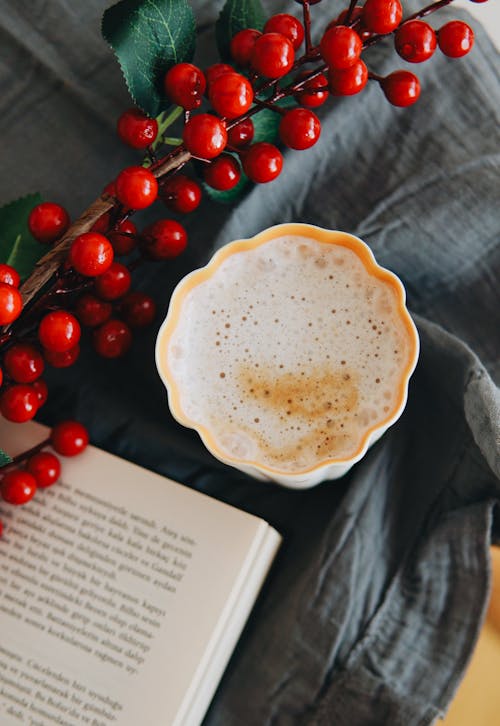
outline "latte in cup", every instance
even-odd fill
[[[247,471],[256,466],[257,474],[280,480],[305,474],[329,463],[354,462],[403,409],[408,379],[416,361],[418,341],[413,323],[405,308],[401,283],[393,274],[379,267],[364,242],[344,233],[327,233],[307,225],[281,225],[259,243],[248,239],[223,248],[206,268],[190,274],[176,291],[157,348],[158,366],[167,384],[172,412],[184,423],[198,429],[209,449],[218,457]]]

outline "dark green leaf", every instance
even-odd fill
[[[28,195],[12,202],[0,208],[0,262],[9,264],[15,268],[23,280],[31,273],[36,262],[47,250],[44,246],[35,240],[30,234],[27,223],[28,216],[31,209],[42,201],[41,197],[38,193]]]
[[[230,56],[229,49],[231,40],[234,35],[240,31],[247,28],[251,28],[262,31],[266,20],[266,15],[261,4],[260,0],[227,0],[220,14],[216,24],[216,39],[217,45],[220,55],[223,60],[229,60]]]
[[[102,23],[102,35],[116,53],[129,90],[135,103],[153,118],[169,105],[163,91],[163,77],[168,69],[177,63],[192,61],[195,45],[195,19],[191,8],[186,0],[122,0],[105,11]]]
[[[13,460],[10,456],[0,449],[0,467],[10,463]]]

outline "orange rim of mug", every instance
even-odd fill
[[[362,457],[368,448],[371,436],[375,431],[388,428],[401,414],[406,403],[409,380],[416,366],[419,352],[419,337],[414,323],[406,307],[406,295],[402,282],[395,274],[379,265],[368,245],[359,238],[349,233],[329,230],[305,223],[286,223],[271,227],[250,238],[233,241],[220,248],[206,265],[189,273],[180,281],[172,294],[167,315],[159,331],[156,346],[156,366],[167,389],[170,410],[175,419],[183,425],[197,431],[206,447],[219,460],[252,467],[265,473],[294,478],[336,464],[354,463]],[[235,457],[221,450],[208,428],[184,415],[180,401],[181,395],[175,381],[175,376],[168,364],[168,343],[179,321],[183,301],[193,288],[210,278],[225,260],[236,253],[255,249],[277,237],[296,236],[308,237],[323,244],[347,247],[357,254],[369,273],[389,284],[396,292],[400,315],[407,329],[410,339],[409,361],[401,377],[397,402],[393,409],[382,421],[367,429],[358,448],[352,455],[341,458],[327,458],[309,467],[294,471],[275,468],[259,462]]]

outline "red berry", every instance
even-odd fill
[[[33,237],[39,242],[48,244],[52,243],[61,237],[67,230],[70,224],[70,219],[68,214],[63,207],[55,203],[45,202],[34,207],[29,214],[28,223],[29,229]]]
[[[344,25],[350,8],[345,8],[339,15],[336,20],[332,20],[328,27],[332,27],[335,25]],[[361,17],[363,9],[363,5],[356,5],[351,13],[350,24],[352,24]]]
[[[43,373],[44,367],[43,358],[38,349],[32,345],[24,343],[16,343],[6,351],[4,358],[4,365],[6,371],[12,379],[18,383],[30,383],[36,380]]]
[[[437,43],[436,35],[431,26],[424,22],[419,20],[410,20],[399,27],[395,35],[395,47],[398,54],[405,60],[412,63],[417,63],[425,61],[431,57],[435,51]]]
[[[0,326],[7,325],[17,319],[21,312],[23,304],[21,295],[15,286],[1,282],[0,283]]]
[[[204,173],[205,182],[212,188],[222,191],[230,190],[237,185],[241,177],[240,167],[237,161],[234,157],[227,155],[222,155],[205,168]]]
[[[38,331],[38,337],[43,347],[51,351],[62,353],[74,347],[79,341],[81,333],[81,328],[75,316],[70,313],[63,310],[58,310],[46,314],[41,320]]]
[[[126,353],[130,347],[132,340],[132,335],[130,329],[123,321],[116,319],[111,319],[94,331],[93,342],[94,347],[97,353],[106,358],[116,358]]]
[[[324,89],[328,83],[328,78],[323,74],[321,74],[306,82],[299,90],[295,92],[294,96],[297,101],[304,106],[311,108],[319,107],[325,102],[329,95],[328,90],[315,91],[315,89],[322,88]],[[309,74],[305,71],[298,75],[298,80],[300,80]]]
[[[37,485],[34,476],[29,472],[21,470],[13,470],[5,474],[1,480],[0,491],[3,500],[13,505],[23,505],[32,499],[36,492]]]
[[[111,317],[112,311],[112,307],[110,303],[100,300],[92,294],[85,293],[76,301],[75,312],[80,322],[84,325],[90,327],[98,326],[105,322]]]
[[[108,237],[112,245],[115,255],[119,256],[128,254],[135,248],[136,244],[137,227],[132,221],[127,219],[119,223],[116,229],[110,231]]]
[[[180,63],[173,66],[167,73],[164,80],[164,84],[165,92],[172,102],[182,107],[186,110],[192,110],[196,109],[201,105],[202,99],[206,86],[206,81],[203,72],[195,65],[188,63]]]
[[[363,8],[362,19],[364,24],[369,31],[379,34],[388,34],[395,30],[401,22],[403,13],[402,6],[400,0],[366,0]]]
[[[183,138],[186,148],[193,156],[205,159],[209,159],[214,158],[222,152],[227,143],[227,133],[224,122],[212,114],[203,113],[192,117],[184,126],[183,134]]]
[[[302,43],[304,38],[304,29],[302,23],[296,18],[290,14],[282,13],[273,16],[267,21],[264,27],[264,33],[280,33],[289,39],[293,46],[294,50],[298,49]]]
[[[385,95],[389,102],[395,106],[404,107],[410,106],[418,100],[420,93],[420,83],[417,77],[412,73],[408,71],[400,70],[392,73],[386,77],[380,82]]]
[[[2,262],[0,265],[0,282],[10,285],[17,288],[20,283],[20,277],[17,271],[11,266]]]
[[[205,70],[205,75],[207,90],[209,90],[211,84],[218,78],[222,75],[228,72],[234,72],[234,68],[228,64],[222,63],[215,63]]]
[[[150,118],[137,108],[131,108],[124,112],[118,120],[117,127],[117,131],[119,136],[124,143],[136,149],[144,149],[155,141],[158,133],[158,125],[156,119]]]
[[[80,347],[78,344],[65,352],[57,352],[46,349],[44,352],[45,358],[48,363],[55,368],[64,368],[69,367],[75,363],[79,356],[80,352]]]
[[[120,310],[127,324],[133,328],[147,326],[153,322],[156,312],[156,306],[152,297],[141,292],[133,291],[126,295],[120,305]]]
[[[243,66],[247,66],[250,62],[251,56],[256,40],[261,37],[262,33],[260,31],[253,29],[244,29],[236,34],[232,39],[230,45],[230,54],[237,64]]]
[[[46,383],[41,377],[32,383],[31,387],[35,392],[37,396],[38,402],[38,408],[40,408],[46,401],[48,397],[48,388]]]
[[[4,390],[0,396],[0,411],[7,420],[18,423],[22,423],[33,418],[37,411],[39,406],[37,393],[32,386],[24,384],[15,384]]]
[[[323,36],[320,43],[320,51],[323,58],[329,67],[339,69],[347,68],[353,65],[359,59],[362,49],[362,43],[360,37],[353,29],[346,26],[335,26],[326,31]]]
[[[368,71],[364,62],[360,59],[352,66],[346,69],[331,69],[329,76],[329,83],[332,94],[339,96],[345,96],[357,94],[366,86],[368,79]]]
[[[106,212],[97,219],[90,229],[91,232],[95,232],[106,235],[108,231],[111,224],[111,216],[110,212]]]
[[[234,72],[230,73],[226,72],[211,83],[209,90],[209,99],[214,109],[218,114],[227,118],[232,119],[244,114],[250,107],[252,103],[254,94],[250,82],[241,74]]]
[[[3,380],[3,372],[1,368],[0,369],[0,387],[2,386]]]
[[[287,74],[292,68],[294,61],[294,49],[292,44],[289,39],[279,33],[265,33],[256,39],[251,55],[250,60],[251,65],[254,70],[267,78],[274,79],[280,78]]]
[[[4,527],[2,522],[0,519],[0,539],[3,535],[3,531]]]
[[[159,220],[145,228],[143,232],[143,237],[145,244],[145,250],[151,258],[156,260],[169,259],[176,257],[187,247],[187,235],[183,226],[178,221],[167,219],[165,220]]]
[[[51,486],[59,479],[61,468],[60,461],[55,455],[50,452],[44,451],[40,451],[29,458],[27,462],[27,471],[35,478],[37,487],[44,488]]]
[[[140,166],[131,166],[122,170],[118,176],[116,182],[116,195],[119,201],[128,209],[143,209],[149,206],[156,200],[158,193],[158,183],[152,172]]]
[[[79,273],[85,276],[94,277],[103,274],[112,264],[114,255],[113,248],[108,238],[96,232],[87,232],[76,237],[71,246],[68,259],[72,267]]]
[[[116,184],[114,180],[110,182],[104,187],[102,194],[108,195],[111,196],[116,197]]]
[[[254,125],[252,119],[248,118],[241,121],[228,131],[228,144],[234,147],[240,148],[250,143],[254,136]]]
[[[310,110],[301,108],[297,108],[289,111],[282,116],[279,128],[279,135],[284,144],[289,147],[298,150],[303,150],[309,148],[315,144],[319,138],[321,130],[321,125],[317,116]]]
[[[474,42],[474,34],[472,28],[464,22],[457,20],[449,22],[440,28],[437,33],[439,48],[446,56],[454,58],[461,57],[469,53],[473,46]]]
[[[89,441],[89,436],[86,428],[78,422],[70,420],[56,424],[51,431],[50,441],[53,448],[58,454],[69,457],[77,455],[83,452],[87,446]]]
[[[198,183],[182,174],[177,174],[163,184],[160,192],[162,200],[168,208],[180,213],[189,213],[195,210],[199,206],[201,199],[201,189]]]
[[[104,300],[114,300],[120,298],[129,290],[131,283],[131,276],[127,267],[119,262],[113,262],[106,272],[97,278],[94,286],[98,296]]]
[[[250,146],[243,156],[243,168],[248,177],[253,181],[257,183],[266,183],[272,181],[280,174],[283,164],[283,158],[277,147],[272,144],[265,142],[260,142]]]

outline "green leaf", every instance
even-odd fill
[[[4,466],[12,462],[12,458],[2,450],[0,448],[0,467]]]
[[[193,12],[186,0],[122,0],[105,11],[102,22],[102,35],[116,53],[129,90],[135,103],[151,117],[155,117],[169,105],[163,90],[163,78],[168,69],[177,63],[191,61],[195,47],[195,20]]]
[[[30,210],[43,200],[38,193],[28,195],[12,202],[0,208],[0,262],[9,264],[15,268],[23,280],[32,272],[35,262],[47,251],[45,247],[34,239],[29,232],[27,221]]]
[[[262,31],[266,20],[266,16],[260,0],[227,0],[222,10],[216,23],[216,39],[217,45],[220,55],[223,60],[230,60],[230,54],[229,49],[231,40],[235,34],[244,29],[250,28]]]

